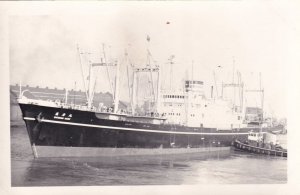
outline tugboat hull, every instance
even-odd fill
[[[236,140],[235,140],[233,145],[236,150],[245,152],[250,153],[258,154],[263,155],[276,156],[283,157],[287,157],[287,151],[275,150],[268,149],[259,147],[252,146],[241,142],[242,141]]]

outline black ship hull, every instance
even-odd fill
[[[197,148],[230,146],[235,139],[243,140],[247,140],[247,135],[250,130],[259,131],[259,128],[244,128],[225,130],[218,130],[215,128],[198,128],[167,124],[152,124],[141,122],[136,122],[133,120],[127,120],[125,116],[120,115],[111,115],[108,113],[101,113],[90,111],[59,107],[52,107],[30,104],[24,104],[20,103],[21,108],[28,133],[35,157],[40,156],[50,148],[59,148],[67,153],[73,151],[83,151],[80,153],[87,153],[87,148],[96,149],[102,149],[95,153],[109,154],[112,148],[117,149],[122,152],[122,148],[130,148],[132,153],[136,153],[135,149],[165,149],[172,149],[177,148],[196,150]],[[272,129],[263,129],[264,132]],[[109,150],[102,151],[105,147]],[[109,118],[113,116],[114,119]]]

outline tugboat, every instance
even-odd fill
[[[233,145],[236,150],[243,151],[251,153],[266,155],[273,156],[287,157],[287,150],[281,147],[277,141],[276,140],[276,134],[268,133],[262,134],[264,133],[259,132],[259,133],[250,131],[248,135],[248,140],[244,142],[237,140],[234,141]]]

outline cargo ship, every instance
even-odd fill
[[[79,105],[71,101],[67,90],[63,101],[34,99],[26,96],[26,90],[22,90],[22,85],[20,84],[19,96],[17,100],[22,112],[22,117],[25,122],[34,157],[95,156],[166,154],[188,153],[201,152],[216,149],[221,150],[232,144],[234,140],[246,140],[249,131],[256,132],[280,131],[282,127],[261,127],[256,125],[256,121],[261,122],[260,113],[253,117],[253,113],[246,113],[243,104],[243,84],[239,78],[238,83],[223,84],[221,88],[234,87],[239,89],[240,98],[238,106],[228,102],[222,98],[214,98],[212,86],[211,98],[206,97],[203,91],[204,82],[190,78],[185,80],[181,90],[160,90],[161,68],[156,64],[151,62],[151,53],[147,49],[147,62],[145,67],[138,67],[131,64],[127,66],[127,73],[131,72],[132,80],[127,79],[130,97],[130,106],[126,109],[119,109],[119,63],[103,61],[89,64],[89,79],[84,81],[85,87],[86,104]],[[109,66],[115,68],[115,77],[113,89],[113,105],[108,107],[100,103],[96,106],[93,102],[95,84],[93,80],[93,68],[105,68]],[[148,74],[151,82],[149,89],[151,98],[145,102],[144,111],[139,110],[136,103],[137,93],[137,76],[141,73]],[[81,66],[83,66],[82,59],[83,52],[77,47]]]

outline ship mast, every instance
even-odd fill
[[[189,106],[189,101],[190,103],[189,98],[188,91],[186,90],[185,89],[186,82],[189,82],[189,74],[187,69],[185,72],[185,78],[186,76],[185,82],[183,87],[184,93],[185,98],[184,96],[185,111],[185,122],[186,126],[188,124],[188,120]]]
[[[235,83],[235,77],[234,79],[235,71],[235,59],[233,55],[233,64],[232,79],[232,83]],[[235,108],[235,95],[236,91],[234,86],[233,89],[233,112]]]
[[[130,102],[132,115],[134,111],[133,107],[133,103],[132,99],[133,95],[132,97],[133,90],[132,89],[133,85],[130,85],[130,81],[129,77],[130,79],[129,72],[129,67],[127,63],[127,70],[126,68],[127,72],[127,80],[128,84],[127,82],[128,86],[129,94]],[[127,51],[125,55],[126,55],[126,61],[127,59],[127,54],[128,56]]]
[[[119,81],[120,69],[118,64],[116,61],[115,67],[116,65],[116,70],[115,85],[114,101],[114,113],[117,113],[119,106]]]
[[[136,84],[135,86],[136,80],[136,74],[134,70],[133,73],[133,79],[132,83],[133,81],[132,86],[132,95],[131,93],[132,97],[131,99],[132,105],[132,115],[135,115],[135,109],[136,95]]]
[[[77,44],[77,48],[79,56],[79,61],[80,61],[82,77],[85,91],[87,102],[87,106],[90,110],[92,107],[93,92],[92,81],[92,67],[93,67],[92,63],[88,57],[89,68],[88,83],[88,88],[86,88],[86,82],[84,77],[83,68],[82,60],[81,55],[84,54],[88,55],[92,54],[88,52],[86,53],[81,52],[78,45]]]
[[[105,66],[107,70],[109,66],[113,67],[117,67],[116,68],[115,90],[111,93],[116,94],[113,96],[114,106],[114,112],[116,113],[118,109],[119,101],[119,96],[118,98],[119,90],[119,69],[117,60],[115,63],[109,63],[100,61],[102,62],[98,63],[91,63],[92,68],[95,67],[100,66],[98,67],[103,67]],[[91,97],[90,100],[92,102],[93,97]]]
[[[124,61],[126,65],[127,79],[128,90],[131,108],[131,112],[133,116],[135,114],[134,111],[135,111],[134,108],[133,98],[134,96],[133,97],[134,92],[133,87],[134,89],[134,71],[132,76],[133,80],[131,84],[130,81],[130,79],[129,64],[132,68],[133,66],[128,56],[128,53],[126,48],[125,50],[125,54],[124,52],[125,58],[125,60]]]
[[[174,64],[173,59],[176,57],[173,55],[171,55],[169,59],[170,63],[170,89],[172,92],[173,88],[173,84],[172,86],[173,80],[173,66]]]
[[[223,83],[222,81],[222,91],[221,95],[223,99],[224,88],[228,88],[229,87],[233,88],[232,107],[232,112],[235,112],[237,106],[236,105],[235,100],[236,88],[238,88],[239,102],[239,112],[242,112],[243,110],[243,96],[244,84],[241,79],[241,73],[238,71],[236,71],[237,75],[237,79],[238,81],[236,83],[234,78],[235,72],[235,60],[233,57],[233,67],[232,82],[230,83]]]
[[[90,60],[89,61],[89,73],[88,80],[89,78],[88,87],[88,98],[87,107],[90,109],[92,107],[93,91],[92,82],[91,84],[93,76],[92,73],[93,75],[92,68],[92,64]]]
[[[160,99],[161,86],[160,71],[159,67],[157,73],[157,75],[158,79],[157,77],[157,90],[156,105],[156,112],[159,113],[160,113],[161,109],[161,103],[160,101],[161,97]]]
[[[107,74],[110,87],[111,91],[113,95],[113,99],[115,99],[115,96],[112,83],[110,78],[109,69],[108,71],[108,66],[106,66],[106,74]],[[105,62],[106,64],[107,62],[107,60],[105,51],[105,47],[104,42],[102,45],[103,55]]]
[[[154,89],[153,78],[152,67],[150,59],[151,58],[151,54],[149,50],[149,46],[150,38],[148,35],[147,39],[147,43],[148,41],[147,46],[147,61],[146,66],[149,66],[150,67],[150,71],[151,87],[152,88],[151,95],[153,95],[154,97],[154,101],[156,101],[156,97],[155,99],[154,93]]]
[[[136,84],[136,78],[138,75],[138,74],[143,72],[144,73],[149,72],[150,74],[155,73],[157,73],[159,77],[159,66],[154,67],[156,68],[149,67],[139,68],[133,68],[133,81],[132,92],[132,96],[133,108],[136,98],[136,91],[135,87],[137,87]],[[157,92],[157,97],[154,96],[154,101],[156,101],[156,106],[155,110],[157,111],[158,107],[158,102],[157,104],[159,97],[159,90]],[[160,79],[158,78],[157,90],[159,87]],[[134,113],[134,107],[133,109],[133,115]],[[154,87],[153,88],[154,90]]]
[[[153,111],[157,113],[159,112],[160,102],[160,70],[159,65],[155,64],[155,67],[152,67],[151,59],[151,57],[153,62],[154,61],[151,54],[151,53],[148,48],[149,47],[147,44],[147,57],[146,66],[144,67],[138,68],[133,66],[133,74],[132,89],[131,93],[132,115],[136,114],[135,113],[135,105],[137,93],[138,86],[137,82],[138,82],[137,78],[139,73],[145,73],[149,72],[150,73],[151,87],[151,95],[153,95],[153,99],[155,103],[154,109]],[[155,96],[155,93],[153,78],[153,74],[156,73],[157,73],[157,87],[156,85],[157,92]],[[150,40],[150,38],[148,35],[147,37],[147,41],[149,44]]]
[[[259,84],[260,86],[258,90],[245,90],[245,92],[253,92],[260,93],[261,103],[261,113],[262,111],[261,115],[261,119],[260,124],[264,123],[263,122],[263,120],[264,114],[263,116],[264,102],[264,89],[262,88],[262,84],[261,80],[262,81],[261,77],[261,73],[259,73]]]
[[[86,96],[87,102],[87,108],[91,110],[92,106],[94,94],[96,83],[97,77],[96,77],[94,82],[93,78],[94,80],[93,68],[98,67],[105,66],[107,71],[110,85],[111,89],[112,89],[112,84],[110,81],[110,77],[108,69],[109,66],[113,66],[116,67],[116,73],[115,88],[116,89],[112,90],[114,104],[114,110],[115,114],[118,110],[119,100],[118,93],[119,95],[119,69],[118,64],[117,62],[113,63],[107,63],[106,58],[106,56],[104,50],[104,44],[103,47],[103,53],[105,60],[105,62],[102,61],[102,57],[100,63],[93,63],[89,58],[88,60],[89,66],[88,85],[86,89],[86,82],[84,77],[82,61],[81,55],[84,54],[91,54],[89,53],[82,53],[80,50],[78,45],[77,44],[77,49],[78,51],[81,68],[82,77]]]
[[[261,98],[261,106],[262,112],[261,121],[263,124],[264,112],[264,110],[263,112],[264,108],[264,89],[262,89],[262,85],[261,80],[262,80],[261,75],[261,73],[259,73],[260,80],[260,84]]]
[[[260,85],[260,89],[261,93],[260,92],[261,97],[260,95],[261,99],[261,113],[262,111],[261,116],[260,129],[260,133],[262,133],[263,120],[265,119],[263,119],[264,117],[263,105],[264,107],[263,103],[264,105],[264,92],[262,88],[261,79],[262,81],[261,76],[261,71],[259,74]]]
[[[85,53],[82,53],[82,51],[81,53],[78,43],[77,46],[77,51],[79,56],[79,60],[81,68],[81,72],[82,76],[81,74],[82,78],[84,87],[87,103],[89,100],[89,98],[86,87],[86,82],[84,76],[83,70],[82,59],[81,55]]]

